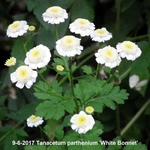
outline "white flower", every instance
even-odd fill
[[[80,39],[75,37],[71,35],[67,35],[69,36],[65,36],[57,41],[56,44],[56,49],[59,54],[59,55],[64,56],[71,57],[76,55],[80,55],[81,54],[81,50],[83,50],[83,46],[80,45]]]
[[[122,58],[126,58],[128,60],[134,60],[140,56],[142,52],[141,53],[141,49],[138,47],[139,46],[134,43],[130,41],[125,41],[121,43],[118,43],[117,46],[117,50]]]
[[[32,115],[28,118],[27,119],[27,126],[30,127],[36,127],[40,125],[44,122],[42,118],[42,117],[37,116],[33,115]]]
[[[84,111],[80,111],[79,114],[77,114],[73,115],[70,121],[72,123],[71,128],[80,134],[84,134],[93,128],[93,127],[95,123],[95,121],[93,117],[91,116],[93,115],[87,115]]]
[[[25,86],[27,87],[25,88],[31,88],[31,87],[36,80],[37,76],[37,71],[33,71],[30,67],[24,65],[19,67],[18,67],[15,72],[11,73],[10,76],[12,83],[16,83],[16,86],[21,89]]]
[[[103,64],[108,67],[113,68],[119,65],[121,61],[121,59],[119,55],[118,54],[116,49],[110,46],[107,46],[101,49],[99,49],[97,53],[95,53],[97,63],[102,64]]]
[[[130,88],[134,88],[137,84],[139,81],[140,80],[138,75],[133,75],[129,77],[129,84]]]
[[[28,30],[28,26],[29,27],[26,21],[22,20],[24,21],[15,21],[11,24],[8,26],[7,32],[7,36],[9,37],[16,38],[16,37],[24,35]]]
[[[102,29],[97,29],[94,31],[93,32],[91,35],[92,40],[98,42],[104,42],[110,40],[112,38],[112,34],[109,32],[108,32],[106,28],[100,28]]]
[[[43,18],[44,21],[49,23],[52,24],[58,24],[64,22],[66,18],[67,19],[68,18],[68,14],[67,14],[66,10],[58,6],[52,6],[54,7],[50,7],[42,14]]]
[[[72,23],[71,23],[69,27],[70,31],[74,33],[79,34],[82,36],[87,36],[91,35],[91,34],[94,30],[95,29],[95,25],[88,20],[86,19],[79,18],[77,19]]]
[[[140,91],[142,87],[146,85],[148,82],[148,80],[144,80],[140,81],[140,79],[138,75],[133,75],[129,77],[129,86],[130,88],[134,88],[138,91]]]
[[[33,48],[28,52],[26,53],[26,57],[24,62],[25,62],[26,65],[30,65],[28,66],[31,67],[33,69],[41,68],[46,66],[49,62],[51,57],[51,54],[49,48],[41,44]]]

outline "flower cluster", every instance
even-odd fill
[[[50,50],[46,45],[40,44],[30,49],[27,53],[24,61],[24,65],[19,66],[10,76],[12,83],[16,83],[16,86],[21,89],[25,86],[26,88],[30,88],[36,81],[38,74],[37,69],[43,68],[50,62],[51,56]],[[130,41],[124,41],[117,44],[116,48],[109,45],[99,49],[95,54],[97,64],[105,65],[106,67],[113,68],[117,66],[121,63],[121,58],[125,58],[133,61],[141,55],[141,51],[139,47],[134,43]],[[83,18],[77,18],[69,25],[70,33],[77,34],[81,37],[89,36],[92,41],[101,43],[102,42],[106,42],[112,38],[112,34],[104,27],[96,29],[94,24],[88,20]],[[67,35],[56,41],[56,50],[59,55],[65,57],[72,57],[78,55],[80,55],[84,48],[81,45],[81,38],[77,38],[76,36],[69,34],[71,35]],[[79,113],[72,116],[70,121],[71,123],[71,128],[80,134],[84,134],[93,128],[95,121],[92,115],[95,109],[91,106],[86,106],[85,111],[80,111]],[[68,14],[66,10],[58,6],[54,6],[48,8],[42,15],[43,21],[52,24],[59,24],[64,22],[68,18]],[[23,21],[15,21],[8,26],[7,33],[7,37],[17,38],[18,36],[22,36],[28,31],[35,31],[35,26],[29,26],[26,21],[22,20]],[[36,127],[43,123],[43,119],[39,116],[31,115],[27,120],[27,125],[30,127]],[[13,57],[6,61],[5,66],[14,66],[17,60]],[[130,81],[131,88],[135,86],[139,80],[133,81],[132,82],[130,78]],[[56,66],[57,71],[63,71],[64,67],[60,65]]]

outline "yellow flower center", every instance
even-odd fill
[[[37,123],[35,122],[39,121],[40,118],[33,115],[32,117],[31,115],[31,122],[33,123]]]
[[[90,114],[94,112],[94,108],[91,106],[87,106],[85,109],[86,112]]]
[[[30,71],[28,67],[24,66],[20,67],[19,67],[16,72],[17,72],[17,73],[19,80],[24,81],[24,80],[28,80],[30,77]]]
[[[10,28],[14,31],[18,31],[21,27],[21,23],[19,21],[15,21],[14,23],[10,25]]]
[[[125,42],[124,43],[124,50],[129,53],[131,53],[135,51],[135,44],[129,41]]]
[[[86,125],[87,123],[87,118],[84,116],[79,116],[78,120],[77,121],[77,125],[81,127]]]
[[[36,49],[32,51],[31,55],[33,59],[39,60],[40,59],[42,54],[41,54],[40,50]]]
[[[97,29],[96,32],[97,35],[100,36],[105,36],[109,33],[105,30],[103,29]]]
[[[59,7],[58,7],[54,6],[56,7],[51,7],[49,10],[49,12],[55,15],[59,15],[60,14],[62,9]]]
[[[115,56],[114,52],[110,49],[109,49],[104,52],[104,56],[109,59],[111,59],[115,57]]]
[[[79,19],[80,26],[82,27],[86,27],[89,23],[89,21],[85,19]]]
[[[73,47],[71,46],[75,45],[75,39],[71,36],[69,36],[64,39],[64,43],[65,47]]]

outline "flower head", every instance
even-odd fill
[[[79,34],[84,37],[84,36],[88,36],[91,35],[91,34],[94,30],[95,29],[95,25],[88,20],[86,19],[79,18],[77,19],[72,23],[71,23],[69,27],[70,31],[74,33]]]
[[[118,54],[116,49],[110,46],[107,46],[101,49],[99,49],[97,53],[95,53],[97,63],[102,64],[103,64],[108,67],[113,68],[119,65],[121,61],[121,59],[119,55]]]
[[[16,58],[14,57],[10,57],[10,58],[6,60],[5,65],[5,66],[10,67],[15,65],[16,63]]]
[[[51,57],[51,54],[49,48],[41,44],[33,48],[28,52],[26,53],[25,64],[32,68],[33,69],[41,68],[46,66],[49,62]]]
[[[140,56],[142,52],[141,51],[139,47],[134,43],[130,41],[125,41],[121,43],[118,43],[117,46],[117,50],[122,58],[126,58],[128,60],[134,60]]]
[[[30,127],[36,127],[40,125],[44,122],[42,118],[42,117],[37,116],[33,115],[32,115],[28,118],[27,119],[27,126]]]
[[[8,26],[7,32],[7,36],[9,37],[16,38],[16,37],[24,35],[28,30],[28,26],[29,27],[26,21],[22,20],[24,21],[15,21],[11,24]]]
[[[66,11],[66,10],[58,6],[52,6],[54,7],[50,7],[42,14],[43,18],[44,21],[49,23],[52,24],[59,24],[65,21],[65,19],[69,18],[68,17],[68,15]]]
[[[85,110],[88,114],[92,114],[94,112],[94,108],[91,106],[87,106],[85,109]]]
[[[21,89],[25,86],[27,87],[25,88],[31,88],[31,87],[36,80],[37,76],[37,71],[34,71],[28,66],[23,65],[23,66],[18,67],[15,72],[11,73],[10,76],[12,83],[16,83],[16,86]]]
[[[57,71],[58,71],[62,72],[64,69],[65,68],[61,65],[57,65],[56,67]]]
[[[84,134],[93,128],[93,127],[95,123],[95,121],[93,117],[91,116],[93,115],[87,115],[84,111],[80,111],[79,114],[77,114],[73,115],[70,121],[72,123],[71,128],[80,134]]]
[[[138,75],[135,74],[129,77],[129,86],[131,89],[134,88],[138,91],[140,91],[142,87],[146,85],[148,82],[148,80],[144,80],[140,81],[140,79]]]
[[[56,44],[56,49],[59,54],[60,55],[62,56],[73,57],[73,56],[81,54],[81,50],[83,50],[83,48],[80,44],[80,39],[75,37],[71,35],[67,35],[69,36],[65,36],[57,41]]]
[[[100,29],[96,29],[96,30],[92,32],[91,37],[93,41],[100,42],[104,42],[110,40],[112,38],[112,34],[109,32],[108,32],[106,28],[102,28]]]

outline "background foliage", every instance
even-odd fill
[[[133,74],[139,75],[141,80],[145,79],[149,80],[150,76],[150,26],[150,0],[73,0],[42,0],[42,5],[40,0],[26,0],[22,1],[16,0],[3,0],[0,5],[0,58],[1,56],[0,88],[0,148],[6,150],[19,150],[20,146],[12,146],[12,140],[50,139],[65,140],[69,139],[76,140],[81,138],[90,140],[99,139],[99,135],[103,139],[114,140],[126,125],[140,109],[145,102],[149,101],[150,97],[150,87],[149,83],[139,92],[129,88],[128,81],[129,76]],[[113,33],[113,39],[106,44],[116,45],[120,41],[128,39],[136,42],[142,50],[142,56],[134,62],[128,62],[124,61],[117,69],[118,71],[114,73],[109,70],[106,71],[110,78],[108,85],[105,81],[98,81],[92,78],[86,78],[87,74],[93,76],[96,65],[94,61],[93,52],[99,47],[93,43],[89,49],[89,39],[83,39],[82,44],[86,49],[85,53],[75,59],[77,63],[72,65],[75,77],[81,76],[85,76],[77,81],[74,88],[76,98],[82,100],[82,104],[95,106],[95,115],[98,122],[94,129],[83,137],[79,137],[76,133],[68,131],[70,114],[74,114],[76,108],[72,97],[69,90],[65,91],[56,81],[53,81],[55,75],[58,74],[62,77],[67,76],[68,72],[58,73],[55,69],[56,64],[61,64],[68,68],[60,58],[54,58],[53,68],[39,70],[41,75],[51,84],[46,84],[40,77],[38,82],[31,91],[26,89],[20,90],[16,89],[10,82],[9,75],[15,68],[8,69],[3,65],[6,59],[11,55],[15,57],[19,60],[16,67],[23,63],[25,55],[24,49],[30,49],[35,45],[41,43],[49,47],[52,53],[55,46],[56,37],[54,27],[43,22],[41,16],[47,6],[59,5],[66,9],[69,13],[69,19],[64,23],[58,26],[58,32],[59,38],[68,33],[68,24],[78,17],[82,17],[94,22],[97,28],[105,26]],[[147,107],[143,113],[125,134],[121,135],[123,140],[137,140],[142,143],[134,147],[128,146],[123,148],[111,146],[107,148],[109,150],[118,150],[122,149],[127,150],[145,150],[150,142],[150,107]],[[35,25],[37,30],[34,34],[28,34],[26,37],[15,40],[7,38],[5,34],[8,24],[17,19],[24,19],[29,21],[31,25]],[[35,112],[39,115],[44,116],[47,121],[47,125],[43,125],[44,132],[41,133],[40,129],[31,129],[26,127],[26,118]],[[27,146],[24,150],[46,150],[61,149],[58,147],[45,148],[46,147]],[[106,149],[106,148],[97,146],[93,149]],[[115,74],[114,81],[110,80],[112,74]],[[63,86],[67,88],[66,82],[62,81]],[[77,149],[88,149],[88,147],[80,147]],[[127,89],[129,96],[127,101],[128,94],[123,89]],[[120,88],[116,85],[121,81]],[[68,150],[73,150],[73,147],[69,147]],[[61,150],[66,149],[66,147],[62,147]],[[88,58],[86,62],[82,61]],[[85,88],[90,85],[89,89]],[[97,99],[97,103],[93,102]]]

